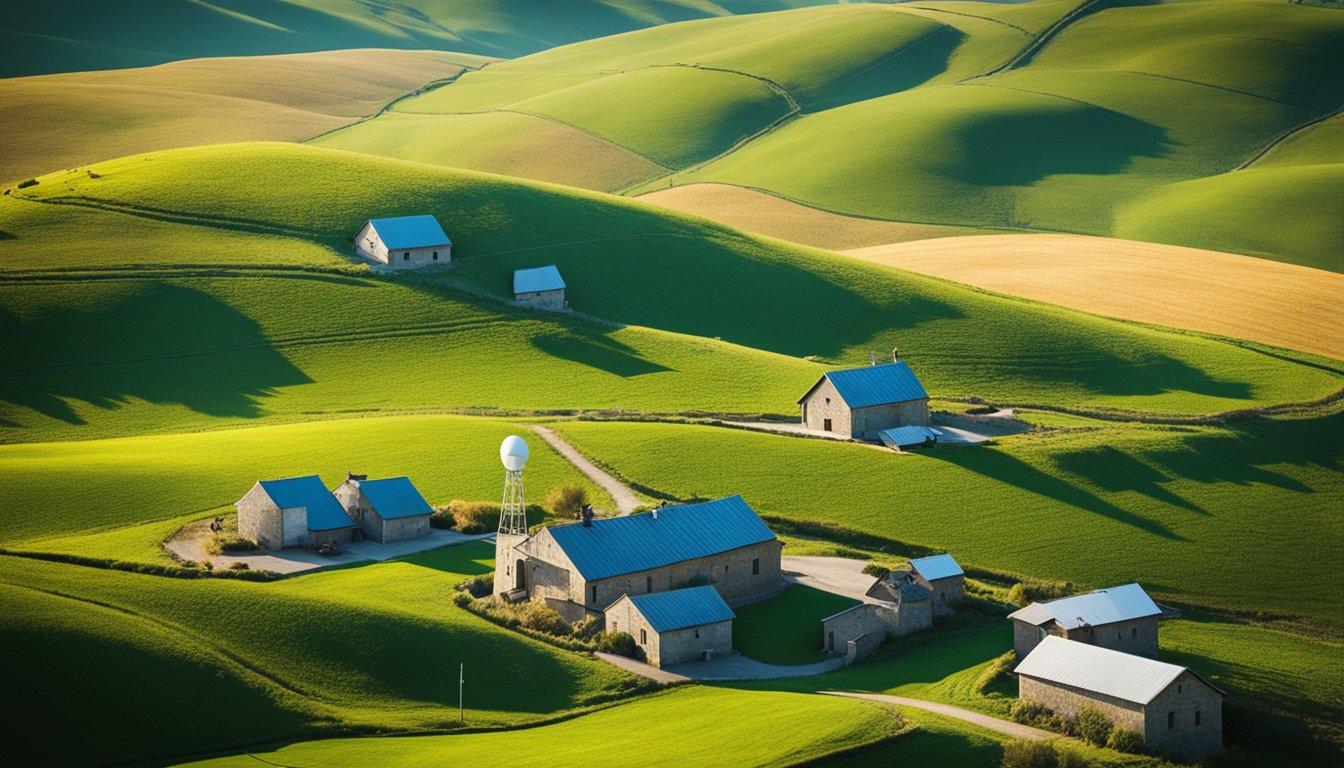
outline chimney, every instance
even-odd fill
[[[893,347],[892,354],[892,362],[899,362],[900,359],[899,354],[899,347]]]
[[[652,509],[652,518],[655,522],[658,518],[658,513],[659,509],[660,508],[656,507]]]
[[[585,504],[581,510],[582,523],[584,527],[591,527],[594,514],[591,505]]]
[[[875,352],[871,351],[869,353],[869,358],[870,366],[876,366],[876,359]]]

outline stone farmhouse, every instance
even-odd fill
[[[1019,682],[1019,697],[1042,704],[1063,717],[1073,717],[1085,706],[1093,706],[1106,714],[1116,726],[1141,734],[1147,750],[1173,753],[1193,762],[1222,747],[1222,707],[1224,692],[1193,671],[1179,666],[1050,635],[1041,641],[1014,670]]]
[[[326,543],[344,543],[350,541],[358,525],[316,475],[257,482],[250,491],[235,504],[238,515],[238,529],[240,537],[254,541],[267,550],[289,547],[319,547]]]
[[[1118,651],[1156,657],[1158,649],[1158,619],[1162,611],[1138,584],[1129,584],[1042,603],[1033,603],[1009,615],[1014,627],[1014,647],[1019,659],[1024,658],[1047,637],[1054,636]]]
[[[357,255],[374,263],[394,269],[403,269],[451,263],[452,243],[434,216],[427,215],[372,219],[368,220],[355,237],[355,251]]]
[[[964,598],[964,572],[950,554],[942,554],[909,560],[908,569],[902,568],[895,569],[876,581],[866,594],[870,597],[890,601],[894,600],[899,589],[906,583],[914,583],[931,593],[931,603],[933,614],[937,616],[950,614]]]
[[[565,295],[566,286],[557,268],[553,265],[535,268],[515,270],[513,274],[513,289],[515,301],[520,305],[553,310],[562,310],[568,307]]]
[[[572,622],[598,615],[622,597],[667,592],[687,587],[711,585],[728,604],[741,604],[770,596],[782,590],[781,559],[782,542],[739,495],[712,501],[664,508],[636,515],[595,520],[586,516],[583,522],[543,528],[530,535],[497,535],[495,595],[510,601],[530,599],[544,602]]]
[[[369,480],[366,475],[357,475],[347,472],[346,480],[332,492],[346,512],[360,527],[363,539],[383,543],[401,541],[428,535],[430,531],[430,516],[433,510],[407,477],[403,477]]]
[[[658,667],[693,661],[706,660],[732,652],[732,621],[736,616],[714,587],[706,585],[639,595],[624,595],[604,610],[604,624],[608,632],[628,632],[644,652],[648,663]]]
[[[811,429],[830,432],[854,439],[877,441],[884,430],[911,426],[928,428],[930,418],[927,392],[907,364],[894,358],[892,363],[828,372],[800,399],[802,425]]]

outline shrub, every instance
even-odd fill
[[[201,562],[201,567],[207,571],[213,571],[214,565],[212,561],[208,559],[206,559]]]
[[[862,573],[873,576],[876,578],[883,578],[889,573],[891,569],[873,562],[871,562],[863,566]]]
[[[518,622],[520,627],[558,636],[566,636],[570,634],[571,627],[558,612],[542,603],[533,601],[529,601],[521,606],[518,612]]]
[[[1013,585],[1008,592],[1008,600],[1012,603],[1018,606],[1025,606],[1031,602],[1027,594],[1025,586],[1020,582]]]
[[[1071,732],[1083,741],[1096,746],[1105,746],[1114,726],[1109,718],[1100,710],[1091,706],[1084,706],[1079,711],[1071,726]]]
[[[452,500],[448,506],[454,521],[454,527],[460,532],[466,534],[478,534],[497,530],[499,525],[500,509],[499,505],[486,502],[468,502],[460,500]]]
[[[550,512],[553,516],[564,519],[579,519],[583,506],[588,502],[586,489],[578,485],[569,484],[552,488],[542,502],[542,506]]]
[[[1023,724],[1034,725],[1052,716],[1053,712],[1038,702],[1025,699],[1018,699],[1011,705],[1010,716],[1013,721]]]
[[[645,657],[644,653],[628,632],[617,632],[610,634],[604,635],[599,642],[599,649],[606,652],[642,661]]]
[[[1004,745],[1004,752],[1001,764],[1002,768],[1058,768],[1058,756],[1054,747],[1050,742],[1036,741],[1014,740]]]
[[[589,617],[571,627],[574,636],[584,641],[592,641],[602,632],[603,622],[595,617]]]
[[[230,570],[239,571],[243,571],[250,570],[249,564],[245,562],[233,562],[228,566]]]
[[[35,178],[31,178],[26,180],[22,181],[17,184],[17,188],[23,189],[35,186],[40,183]]]
[[[454,528],[455,520],[450,507],[446,506],[434,507],[430,517],[430,527],[440,529],[450,529]]]
[[[250,540],[236,536],[221,535],[216,537],[216,542],[220,551],[227,552],[250,551],[255,551],[260,548],[256,543]]]
[[[452,597],[452,602],[459,607],[465,607],[471,604],[474,598],[472,596],[468,591],[455,591]]]
[[[1011,677],[1011,671],[1015,666],[1017,659],[1015,651],[1008,651],[998,657],[985,668],[976,680],[976,691],[982,695],[990,693],[991,689],[1000,684],[1007,684]]]
[[[1138,732],[1118,727],[1113,727],[1106,741],[1106,746],[1111,749],[1127,753],[1138,754],[1144,752],[1144,743],[1143,738]]]
[[[1078,750],[1068,745],[1061,742],[1056,742],[1055,745],[1057,761],[1056,768],[1090,768],[1093,764]]]
[[[483,577],[479,576],[468,579],[458,584],[456,588],[468,594],[473,598],[479,598],[491,595],[494,589],[494,579],[493,575]]]

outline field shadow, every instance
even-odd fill
[[[1120,507],[1065,479],[1048,473],[1000,450],[982,448],[973,450],[943,450],[925,452],[926,456],[953,464],[963,469],[1018,488],[1109,519],[1162,538],[1179,541],[1185,540],[1161,522],[1152,520]]]
[[[837,80],[811,94],[793,94],[806,112],[814,112],[896,93],[916,87],[946,71],[953,53],[967,38],[965,34],[951,26],[944,26],[915,42],[888,54],[876,62]]]
[[[200,290],[154,282],[115,294],[81,285],[42,286],[29,292],[53,291],[53,302],[22,318],[0,308],[0,333],[15,342],[0,378],[0,402],[29,409],[70,424],[85,424],[70,403],[80,401],[101,409],[115,410],[136,399],[159,405],[176,404],[210,416],[252,418],[261,415],[260,400],[281,387],[311,383],[311,379],[274,348],[257,322],[228,304]]]
[[[584,365],[624,378],[629,378],[673,370],[639,356],[634,349],[605,335],[579,335],[575,333],[555,333],[534,337],[529,341],[539,351],[550,356]]]
[[[1071,99],[1031,94],[1034,102],[1017,109],[996,110],[964,123],[955,133],[963,155],[948,170],[951,177],[968,184],[983,186],[1027,186],[1048,176],[1064,174],[1100,175],[1113,174],[1125,171],[1136,157],[1160,157],[1168,153],[1171,143],[1163,127],[1096,105]]]
[[[1165,503],[1202,514],[1208,514],[1204,509],[1162,486],[1165,482],[1170,482],[1175,479],[1156,470],[1144,462],[1109,445],[1062,454],[1055,458],[1056,465],[1062,470],[1076,477],[1082,478],[1108,492],[1133,491]]]
[[[1185,440],[1182,448],[1154,452],[1147,457],[1155,466],[1172,475],[1207,484],[1266,485],[1301,493],[1316,493],[1315,489],[1297,478],[1267,466],[1288,464],[1301,467],[1313,467],[1335,474],[1344,472],[1344,413],[1338,413],[1314,419],[1254,422],[1240,425],[1227,432],[1196,434]]]

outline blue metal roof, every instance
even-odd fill
[[[1042,603],[1033,603],[1009,615],[1009,619],[1016,619],[1035,626],[1054,620],[1067,629],[1075,629],[1085,625],[1097,626],[1144,617],[1160,615],[1161,611],[1141,587],[1134,583]]]
[[[829,379],[845,402],[852,409],[928,398],[928,394],[905,362],[897,362],[829,372],[823,375],[823,379]]]
[[[909,560],[911,567],[924,578],[930,581],[964,574],[963,570],[950,554],[942,554],[921,558]]]
[[[401,217],[372,219],[367,222],[374,227],[385,246],[390,250],[396,250],[437,246],[451,246],[451,241],[433,215],[417,215]]]
[[[933,428],[920,426],[905,426],[880,431],[878,435],[882,442],[889,446],[900,447],[921,445],[928,439],[936,440],[943,435],[941,431]]]
[[[700,586],[664,592],[628,597],[637,609],[657,632],[665,632],[735,619],[735,615],[713,586]]]
[[[620,517],[594,520],[590,526],[572,524],[548,528],[549,533],[586,580],[594,580],[661,567],[675,563],[716,554],[775,539],[775,535],[739,495],[712,501],[659,509],[656,514],[652,512]]]
[[[302,477],[265,481],[259,483],[278,508],[287,509],[303,507],[307,509],[307,529],[313,531],[322,531],[349,528],[356,525],[316,474]]]
[[[523,293],[566,289],[566,286],[557,268],[553,265],[543,267],[515,270],[513,276],[513,289],[515,294]]]
[[[396,477],[384,479],[359,481],[358,485],[371,505],[383,519],[392,519],[425,515],[431,514],[433,510],[407,477]]]

